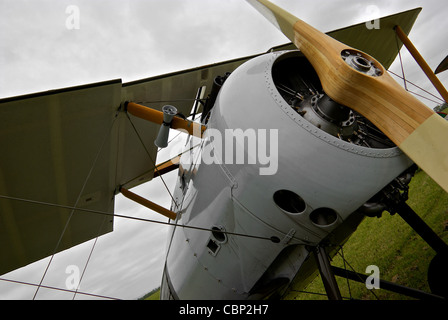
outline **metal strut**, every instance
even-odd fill
[[[406,203],[408,196],[409,183],[417,168],[415,166],[410,168],[371,199],[372,203],[366,203],[362,209],[364,214],[368,216],[375,216],[380,217],[382,212],[386,210],[393,216],[396,212],[433,250],[437,253],[431,262],[428,269],[428,283],[431,290],[434,294],[444,298],[448,297],[448,279],[445,275],[446,269],[448,262],[448,245],[437,234],[431,227],[427,225],[423,219]],[[394,291],[407,295],[420,298],[434,298],[435,296],[428,295],[411,289],[406,288],[404,293],[402,288],[394,287],[401,291]]]
[[[409,183],[418,167],[412,166],[382,190],[375,196],[377,200],[363,206],[363,213],[369,216],[375,216],[380,217],[383,211],[388,211],[392,216],[396,213],[425,241],[438,253],[448,255],[448,246],[425,222],[406,202],[408,198]]]
[[[324,247],[320,246],[314,247],[314,252],[315,256],[325,289],[329,300],[343,300],[337,283],[335,277],[328,255]]]
[[[427,300],[444,300],[444,298],[438,295],[433,294],[425,292],[421,290],[410,288],[391,282],[379,279],[379,287],[382,289],[405,295],[411,297],[418,299]],[[336,276],[342,277],[356,282],[365,283],[368,277],[367,275],[351,271],[337,267],[333,266],[332,270]]]
[[[404,202],[403,202],[394,208],[394,209],[407,224],[425,241],[430,245],[433,250],[437,253],[448,255],[448,245],[427,225],[417,214],[417,213]]]

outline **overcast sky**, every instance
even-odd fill
[[[243,0],[122,0],[118,1],[94,0],[86,1],[66,0],[0,0],[0,98],[120,78],[125,82],[263,52],[273,46],[289,42],[286,38]],[[136,299],[160,284],[167,230],[164,226],[119,219],[115,219],[115,232],[99,238],[81,285],[80,291],[123,299]],[[417,7],[424,7],[410,35],[411,39],[433,69],[448,55],[448,3],[438,0],[374,0],[370,1],[326,0],[301,1],[274,0],[274,2],[322,31],[328,31]],[[63,288],[68,276],[65,272],[67,265],[76,265],[83,269],[93,243],[89,242],[56,255],[43,284]],[[39,284],[48,259],[2,276],[9,279]],[[0,299],[32,299],[35,291],[34,287],[0,281]],[[158,179],[136,190],[166,208],[170,205],[168,194]],[[404,49],[403,52],[404,68],[407,79],[437,94]],[[116,213],[153,219],[166,220],[146,209],[135,207],[119,196],[116,207]],[[40,289],[36,299],[71,299],[73,295],[53,290]],[[79,27],[70,20],[76,12],[67,8],[79,9]],[[448,86],[448,71],[438,76],[444,85]],[[165,178],[172,190],[176,172]],[[396,62],[390,69],[401,74],[401,66]],[[430,108],[437,104],[422,99]],[[77,299],[85,299],[89,297],[78,295]]]

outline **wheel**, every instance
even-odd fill
[[[438,254],[431,260],[428,270],[428,283],[432,293],[444,297],[448,297],[448,276],[447,278],[446,273],[448,266],[448,255]]]

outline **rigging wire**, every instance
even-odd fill
[[[90,209],[82,208],[77,208],[70,206],[50,203],[46,202],[20,198],[2,195],[0,195],[0,198],[17,201],[47,206],[55,207],[70,210],[74,210],[82,212],[91,213],[114,217],[153,223],[177,227],[206,231],[214,232],[218,232],[230,235],[245,237],[264,240],[268,240],[275,243],[281,242],[279,238],[273,237],[269,237],[252,235],[233,232],[225,231],[220,230],[220,231],[208,228],[186,225],[173,223],[168,221],[161,221],[130,216]],[[299,241],[303,244],[309,244],[309,242],[305,240],[295,237],[290,238]]]
[[[402,74],[402,77],[397,74],[389,70],[388,71],[399,78],[403,80],[405,90],[411,93],[420,97],[428,100],[437,104],[439,102],[437,102],[426,97],[422,95],[412,91],[408,89],[407,84],[408,82],[421,90],[434,97],[442,102],[446,102],[444,100],[439,97],[420,87],[411,82],[406,79],[404,69],[404,65],[401,54],[401,50],[399,45],[399,41],[397,33],[395,31],[395,37],[397,48]]]
[[[340,249],[341,255],[343,262],[345,272],[346,271],[347,271],[346,265],[346,261],[344,257],[343,251],[343,247],[341,244]],[[351,301],[353,297],[352,296],[350,284],[348,277],[346,278],[347,282],[347,285],[349,293],[350,299]]]
[[[190,229],[213,232],[219,232],[230,235],[262,240],[268,240],[275,243],[281,242],[279,238],[273,237],[268,237],[245,234],[220,230],[217,230],[195,226],[191,226],[168,222],[149,219],[135,217],[117,214],[96,210],[82,208],[78,208],[64,205],[54,204],[35,200],[25,199],[2,195],[0,195],[0,198],[9,200],[18,201],[40,205],[60,208],[70,210],[98,214],[137,221],[153,223],[175,227],[175,228],[180,227]],[[42,279],[39,284],[35,284],[2,278],[0,280],[3,281],[18,283],[33,286],[40,288],[52,289],[62,291],[74,293],[73,300],[77,294],[93,296],[110,299],[119,300],[119,299],[110,297],[82,292],[78,290],[80,284],[85,271],[89,262],[97,241],[98,237],[97,237],[91,250],[78,285],[78,289],[74,290],[62,289],[60,288],[42,285]],[[293,237],[293,239],[304,243],[308,243],[304,240]],[[36,299],[34,295],[33,300]]]
[[[78,292],[83,278],[86,270],[89,263],[94,250],[96,246],[96,244],[102,229],[104,225],[105,220],[104,218],[99,229],[98,230],[98,234],[95,240],[89,253],[88,259],[87,260],[83,269],[83,271],[77,285],[77,287],[73,296],[72,300],[74,300]]]
[[[439,100],[440,102],[436,101],[412,91],[408,89],[407,91],[421,97],[437,104],[438,104],[441,102],[442,102],[443,104],[444,100],[425,89],[408,80],[404,80],[408,83],[412,85],[426,93]],[[391,74],[401,79],[405,79],[403,77],[397,74],[390,70],[387,71],[391,73]]]
[[[35,299],[45,277],[51,264],[56,253],[61,243],[63,237],[77,208],[80,199],[84,191],[88,181],[94,169],[105,144],[112,131],[114,125],[118,115],[118,112],[115,116],[113,121],[105,135],[98,151],[96,154],[93,162],[85,179],[74,205],[71,210],[72,210],[69,216],[61,233],[55,248],[54,248],[53,252],[44,272],[40,281],[39,285],[34,293],[33,300]]]
[[[174,158],[179,157],[188,152],[201,145],[200,144],[196,144],[190,148],[185,150],[182,152],[176,155],[176,157],[164,161],[155,166],[154,166],[149,170],[139,175],[139,176],[144,175],[150,172],[152,172],[156,170],[157,166],[159,166],[167,163],[174,159]],[[122,184],[124,186],[134,180],[138,178],[138,175],[137,177],[135,177]],[[182,133],[181,131],[180,133]]]
[[[406,78],[405,77],[404,68],[402,59],[401,52],[398,40],[398,36],[396,32],[395,31],[395,36],[396,44],[398,52],[400,63],[401,68],[404,82],[404,87],[406,91],[408,91]]]
[[[352,271],[358,276],[361,281],[361,283],[364,282],[362,278],[361,278],[355,270],[339,251],[336,253],[342,258],[344,262],[344,267],[346,263]],[[374,295],[377,300],[380,300],[378,296],[376,295],[374,291],[370,290],[367,291],[371,292]]]
[[[138,101],[135,103],[142,104],[158,103],[177,102],[196,102],[205,103],[207,99],[188,98],[183,98],[185,99],[180,99],[162,100],[143,101]]]
[[[155,170],[159,173],[159,171],[157,167],[157,165],[143,141],[143,140],[133,122],[128,113],[126,113],[126,115],[132,126],[134,131],[137,135],[138,138],[150,160]],[[161,174],[159,174],[159,175],[162,181],[172,200],[175,205],[176,208],[178,208],[178,204],[175,200],[174,196],[173,196]]]
[[[328,295],[326,293],[316,292],[309,291],[303,290],[289,289],[290,292],[294,292],[307,294],[323,296],[327,297]],[[351,300],[352,300],[351,297],[342,297],[342,299]],[[297,300],[295,297],[294,300]]]
[[[0,278],[0,281],[3,281],[13,283],[26,285],[31,286],[38,286],[45,289],[48,289],[60,291],[72,293],[75,293],[75,291],[67,289],[59,288],[57,287],[37,284],[15,280],[3,278]],[[120,300],[120,299],[112,297],[101,295],[89,293],[78,291],[76,291],[78,294],[83,295],[108,299],[113,300]]]

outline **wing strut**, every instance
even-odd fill
[[[123,195],[129,199],[134,201],[150,209],[155,211],[160,214],[165,216],[172,220],[176,220],[176,213],[161,206],[132,192],[127,189],[122,187],[120,191]]]
[[[163,124],[163,112],[135,103],[131,102],[127,102],[125,105],[125,109],[131,114],[139,118],[158,124]],[[198,123],[194,122],[175,116],[172,120],[171,124],[171,128],[181,131],[187,132],[191,135],[201,138],[203,133],[207,127]]]
[[[154,178],[162,175],[166,173],[170,172],[179,168],[180,156],[181,155],[178,156],[173,158],[156,166],[155,170],[154,171]]]
[[[428,78],[445,101],[448,102],[448,92],[427,63],[412,43],[408,37],[403,31],[400,26],[395,26],[395,31],[397,35],[417,62]]]

